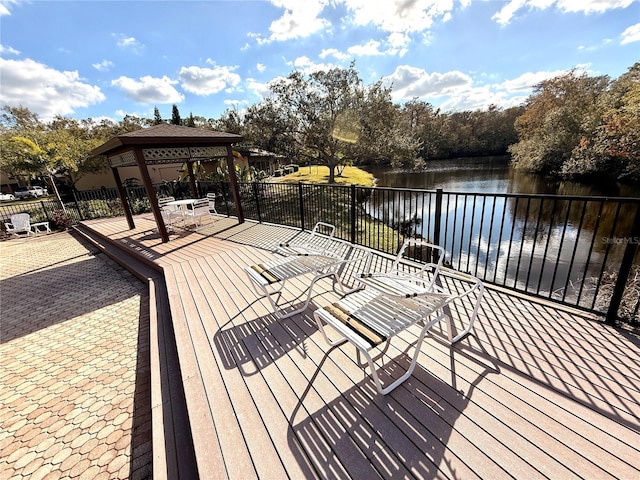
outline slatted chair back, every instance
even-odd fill
[[[166,225],[172,226],[175,220],[181,218],[181,213],[178,207],[174,205],[168,205],[168,203],[173,201],[176,199],[172,196],[158,197],[158,205],[160,209],[161,214]]]
[[[219,214],[218,213],[215,207],[215,200],[217,196],[215,193],[209,193],[207,194],[208,206],[209,213],[211,216]]]
[[[11,215],[11,224],[13,225],[13,229],[17,231],[30,231],[31,222],[30,219],[30,214],[26,213],[17,214]]]
[[[159,197],[158,200],[158,204],[161,209],[163,208],[167,208],[171,209],[171,207],[166,204],[176,199],[172,196],[166,196],[164,197]]]
[[[205,197],[194,202],[191,206],[187,208],[186,217],[192,218],[195,224],[197,231],[202,225],[202,217],[209,216],[209,200]]]
[[[27,213],[22,213],[16,214],[10,216],[10,222],[5,222],[5,229],[8,234],[11,233],[16,236],[20,233],[26,233],[28,237],[32,232],[31,228],[30,215]]]

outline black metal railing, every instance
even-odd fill
[[[488,283],[604,315],[611,323],[618,315],[637,323],[640,306],[640,255],[636,252],[640,237],[640,199],[622,198],[539,195],[464,193],[408,189],[302,184],[241,184],[245,218],[309,229],[316,221],[323,220],[337,225],[337,237],[394,255],[405,237],[420,236],[444,247],[447,253],[445,263],[459,270],[471,273]]]
[[[445,263],[459,270],[471,273],[488,283],[604,315],[610,323],[619,317],[637,326],[640,322],[640,198],[558,196],[550,195],[466,193],[407,189],[307,184],[259,183],[240,183],[240,196],[245,219],[309,229],[319,220],[337,225],[336,237],[386,253],[395,254],[406,237],[420,236],[446,249]],[[73,201],[65,202],[66,213],[73,223],[84,220],[125,214],[116,189],[101,189],[74,193]],[[30,212],[34,221],[53,220],[62,206],[55,200],[0,206],[0,217],[6,222],[13,213]],[[214,191],[218,195],[217,206],[220,213],[233,216],[235,210],[229,184],[222,182],[197,182],[198,196]],[[144,187],[126,188],[129,205],[134,214],[151,211]],[[158,195],[190,196],[190,185],[174,183],[154,185]]]

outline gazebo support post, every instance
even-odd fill
[[[155,190],[153,186],[143,154],[142,149],[137,146],[134,150],[135,155],[139,168],[150,205],[163,243],[169,242],[169,236],[163,219],[159,207]]]
[[[117,167],[112,167],[111,169],[114,177],[117,188],[125,214],[128,224],[130,230],[135,229],[135,226],[131,210],[128,202],[127,195],[126,191],[122,183]]]
[[[186,163],[187,165],[187,169],[190,181],[190,186],[191,190],[192,198],[199,198],[197,190],[196,181],[193,168],[193,163],[192,161],[188,161]]]
[[[239,187],[234,164],[234,158],[231,146],[226,144],[227,155],[226,159],[229,173],[230,182],[233,199],[236,206],[236,214],[238,219],[238,223],[244,223],[244,217],[239,191]]]

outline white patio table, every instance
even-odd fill
[[[166,203],[165,205],[176,206],[179,210],[182,217],[183,228],[186,219],[187,209],[200,199],[189,198],[187,199],[174,200]]]
[[[181,210],[186,211],[189,205],[192,205],[200,199],[196,199],[190,198],[191,199],[186,199],[174,200],[170,202],[167,202],[166,206],[167,205],[171,205],[178,206]]]

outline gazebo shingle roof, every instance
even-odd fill
[[[154,126],[118,135],[92,151],[92,155],[104,155],[111,151],[127,145],[137,145],[158,146],[190,144],[191,145],[227,145],[242,141],[243,137],[240,135],[197,128],[166,124],[160,124]]]

